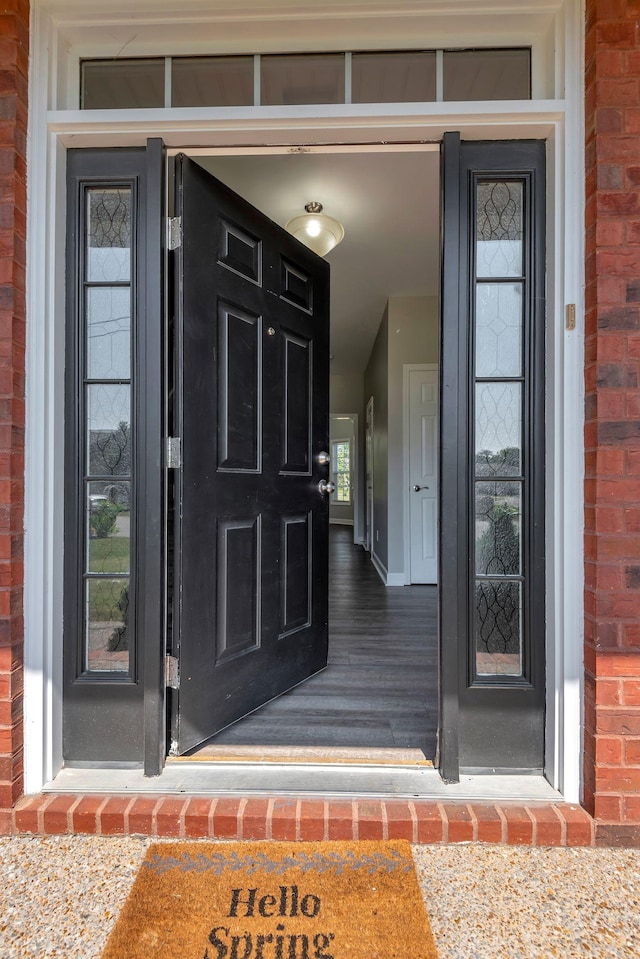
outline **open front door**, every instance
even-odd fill
[[[326,666],[328,635],[328,496],[318,489],[330,469],[319,454],[328,450],[329,265],[187,157],[176,159],[176,215],[181,218],[181,243],[176,252],[177,421],[182,445],[182,470],[176,481],[176,581],[173,624],[181,679],[173,701],[172,752],[181,754]]]

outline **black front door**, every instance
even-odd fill
[[[174,651],[179,658],[180,686],[173,694],[172,751],[179,755],[324,667],[327,661],[328,497],[318,489],[329,470],[318,455],[328,448],[329,265],[187,157],[176,160],[176,213],[181,219],[181,243],[176,255],[177,425],[182,444],[182,469],[176,480],[176,517],[174,555],[178,557],[174,601]]]

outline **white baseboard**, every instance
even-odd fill
[[[330,517],[330,525],[342,525],[349,526],[353,527],[353,520],[348,519],[334,518]]]
[[[404,573],[391,573],[387,572],[386,585],[389,587],[397,587],[401,586],[403,587],[406,585]]]
[[[393,587],[406,586],[404,573],[390,573],[373,550],[370,555],[371,556],[371,560],[383,583],[387,587]]]
[[[383,583],[386,587],[387,570],[383,563],[380,560],[372,549],[370,555],[372,563]]]

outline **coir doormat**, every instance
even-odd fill
[[[437,955],[408,843],[400,841],[379,841],[309,843],[172,843],[151,845],[101,959],[379,959],[436,959]]]

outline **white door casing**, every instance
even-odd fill
[[[409,554],[408,577],[410,584],[437,584],[438,500],[438,371],[431,366],[406,369],[408,405],[405,415],[408,419],[408,448],[407,452],[408,466],[405,487],[405,495],[408,499],[409,528],[408,547]]]
[[[374,417],[373,397],[370,397],[366,407],[365,448],[365,474],[366,498],[365,545],[369,553],[373,553],[373,439]]]
[[[215,34],[216,52],[239,53],[251,49],[300,51],[303,36],[306,48],[323,49],[339,35],[347,49],[368,29],[371,48],[404,45],[417,36],[429,36],[438,46],[491,45],[498,23],[506,43],[533,46],[532,101],[522,102],[421,104],[417,107],[383,104],[224,109],[83,112],[77,109],[79,57],[112,56],[127,42],[127,55],[211,52],[213,13],[189,0],[177,10],[165,0],[148,7],[101,0],[56,0],[55,5],[32,0],[28,165],[32,185],[28,199],[27,467],[25,565],[25,791],[36,792],[61,766],[60,690],[62,618],[59,549],[62,539],[59,503],[63,500],[63,392],[60,371],[64,365],[64,249],[65,147],[143,144],[145,136],[161,136],[180,149],[211,143],[236,153],[238,144],[281,144],[279,151],[315,149],[307,144],[364,143],[416,140],[437,144],[444,130],[459,129],[464,139],[548,138],[548,437],[547,452],[548,550],[548,633],[547,776],[571,803],[580,797],[582,681],[583,575],[582,557],[583,403],[584,147],[583,108],[584,13],[582,0],[560,0],[552,11],[546,0],[533,0],[525,6],[509,0],[492,5],[453,0],[445,6],[415,3],[420,30],[403,8],[401,16],[390,4],[359,3],[353,20],[344,19],[355,3],[320,9],[321,30],[311,31],[307,2],[263,22],[256,11],[239,10],[237,36],[226,4],[212,0],[211,7],[223,7]],[[576,303],[577,329],[565,331],[563,320],[566,303]]]

